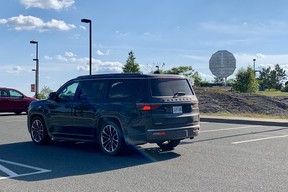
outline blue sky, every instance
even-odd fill
[[[253,66],[253,59],[256,58],[256,67],[260,69],[266,66],[279,64],[288,72],[288,14],[287,10],[288,2],[284,0],[272,1],[252,0],[133,0],[48,0],[11,0],[0,2],[0,86],[16,88],[28,95],[34,95],[30,91],[30,85],[35,82],[35,74],[32,70],[35,66],[35,45],[28,43],[32,40],[39,41],[40,91],[45,85],[55,90],[70,79],[82,75],[89,74],[89,25],[81,22],[82,18],[92,19],[93,59],[93,74],[120,72],[127,59],[129,51],[133,51],[143,73],[148,73],[164,63],[162,69],[166,70],[179,66],[192,66],[194,70],[199,72],[203,79],[210,81],[215,79],[209,69],[209,60],[213,54],[219,50],[227,50],[235,55],[236,61],[236,69],[232,77],[240,67]]]

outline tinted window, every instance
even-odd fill
[[[192,91],[187,80],[185,79],[153,79],[152,81],[151,79],[152,95],[153,96],[173,96],[177,93],[185,93],[185,95],[193,95]]]
[[[104,86],[105,84],[104,82],[96,81],[86,81],[88,82],[84,82],[84,83],[81,90],[80,95],[80,100],[84,100],[91,99],[95,100],[100,99],[103,93]]]
[[[64,87],[59,91],[58,96],[59,99],[68,100],[73,100],[77,89],[79,83],[77,82],[70,84]]]
[[[139,80],[130,80],[126,79],[124,80],[111,80],[110,84],[109,89],[108,97],[111,98],[126,98],[131,97],[137,94],[138,89],[139,85]]]

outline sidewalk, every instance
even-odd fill
[[[287,119],[269,119],[242,117],[236,117],[216,116],[204,115],[200,115],[200,118],[201,122],[206,122],[225,123],[243,124],[247,124],[262,125],[279,126],[288,127],[288,116]]]

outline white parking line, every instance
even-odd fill
[[[246,126],[231,128],[217,129],[212,130],[200,131],[202,133],[216,132],[223,131],[237,130],[241,129],[245,129],[255,127],[253,128],[258,127],[263,127],[260,125],[253,125],[255,126],[251,125],[253,126]]]
[[[7,177],[0,177],[0,180],[12,178],[18,177],[31,175],[44,173],[49,172],[51,172],[51,170],[44,169],[36,167],[23,164],[14,162],[8,161],[1,159],[0,158],[0,162],[12,165],[15,165],[21,167],[27,168],[35,171],[25,173],[23,174],[18,174],[15,172],[7,168],[0,164],[0,171],[1,171],[8,175]]]
[[[281,136],[275,136],[262,138],[249,140],[240,141],[236,142],[232,142],[231,144],[239,144],[252,142],[266,140],[272,139],[283,138],[288,137],[288,135],[283,135]]]
[[[7,123],[20,122],[24,122],[28,120],[25,119],[21,119],[17,120],[10,120],[4,121]]]

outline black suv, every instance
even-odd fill
[[[34,143],[39,144],[46,144],[52,139],[63,139],[79,141],[98,141],[103,152],[108,155],[115,155],[122,151],[128,145],[138,145],[148,143],[156,143],[160,148],[168,150],[172,149],[178,145],[182,139],[190,138],[191,139],[198,134],[200,127],[198,101],[194,92],[188,80],[185,76],[175,75],[151,74],[147,75],[130,73],[124,73],[120,74],[107,74],[83,76],[70,80],[65,84],[56,92],[52,92],[47,100],[42,100],[31,103],[28,110],[28,129]]]

